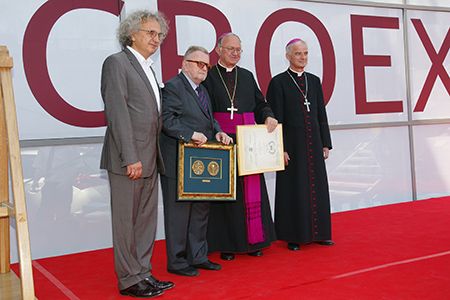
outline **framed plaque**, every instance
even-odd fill
[[[205,201],[228,200],[236,200],[235,148],[235,145],[224,145],[220,143],[207,143],[201,146],[198,146],[192,143],[187,143],[179,142],[178,179],[178,200],[181,201]]]
[[[260,173],[284,170],[284,156],[283,141],[282,124],[278,124],[276,129],[269,134],[265,125],[241,125],[237,126],[237,144],[238,170],[239,176]]]

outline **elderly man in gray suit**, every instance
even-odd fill
[[[112,225],[115,269],[118,279],[118,286],[121,294],[137,297],[153,297],[174,286],[172,282],[160,281],[152,276],[150,261],[156,233],[157,219],[158,187],[157,181],[158,171],[163,174],[164,170],[158,139],[162,127],[161,112],[161,93],[154,73],[151,67],[153,62],[150,56],[156,52],[168,31],[167,23],[161,14],[143,10],[134,12],[121,22],[118,31],[118,37],[123,50],[108,57],[103,64],[101,80],[101,90],[107,121],[107,126],[101,159],[101,169],[107,169],[111,190]]]
[[[191,46],[185,53],[182,63],[182,72],[167,82],[163,91],[163,133],[160,138],[164,162],[166,166],[166,173],[161,177],[164,205],[166,248],[168,260],[167,264],[168,272],[184,276],[198,276],[198,269],[219,270],[221,266],[208,260],[207,255],[208,251],[206,235],[209,211],[209,202],[182,203],[177,201],[177,151],[178,141],[191,142],[201,145],[214,138],[226,145],[233,141],[227,134],[222,131],[219,125],[213,117],[212,110],[207,91],[200,83],[206,78],[209,65],[209,54],[207,50],[198,46]]]

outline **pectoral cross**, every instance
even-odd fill
[[[231,107],[227,108],[227,111],[230,111],[231,114],[230,119],[233,120],[234,116],[234,112],[237,112],[238,110],[239,109],[235,108],[233,103],[231,103]]]
[[[307,112],[310,112],[310,109],[309,105],[311,104],[305,96],[305,102],[303,103],[306,107],[307,108]]]

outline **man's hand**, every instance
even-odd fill
[[[285,166],[288,166],[290,158],[287,152],[284,152],[284,160]]]
[[[230,137],[224,132],[218,132],[215,137],[217,141],[218,141],[226,145],[230,145],[228,144],[233,143],[233,139]]]
[[[135,180],[140,178],[142,174],[142,165],[141,161],[139,161],[135,163],[127,166],[127,175],[131,180]]]
[[[267,117],[265,121],[265,124],[269,133],[273,132],[277,126],[278,125],[278,121],[274,118],[270,117]]]
[[[207,137],[202,133],[198,132],[194,132],[191,138],[191,139],[196,145],[200,146],[207,142]]]
[[[325,160],[329,157],[329,154],[330,150],[328,148],[324,147],[323,150],[323,156]]]

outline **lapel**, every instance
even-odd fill
[[[162,89],[160,85],[157,80],[156,74],[151,66],[150,69],[154,77],[158,87],[159,95],[160,95],[159,99],[156,99],[156,97],[155,97],[156,101],[159,101],[159,108],[160,106],[159,114],[161,117],[162,113]]]
[[[148,78],[143,69],[141,65],[133,53],[126,48],[122,49],[126,54],[131,64],[136,71],[144,82],[151,95],[155,102],[157,105],[156,101],[158,101]],[[151,68],[152,72],[154,71]]]
[[[204,86],[200,84],[199,86],[200,88],[204,93],[206,97],[207,101],[208,110],[206,112],[200,104],[199,101],[197,101],[199,104],[202,110],[205,114],[210,120],[213,120],[212,110],[211,103],[208,92]],[[198,95],[197,98],[198,100]]]
[[[198,96],[196,92],[192,87],[188,80],[182,72],[180,72],[178,76],[180,77],[186,89],[195,101],[194,101],[208,119],[211,117],[208,111],[205,111],[201,104]],[[204,88],[200,84],[200,89],[203,89],[208,100],[208,110],[211,111],[210,103],[209,99],[208,94]]]

